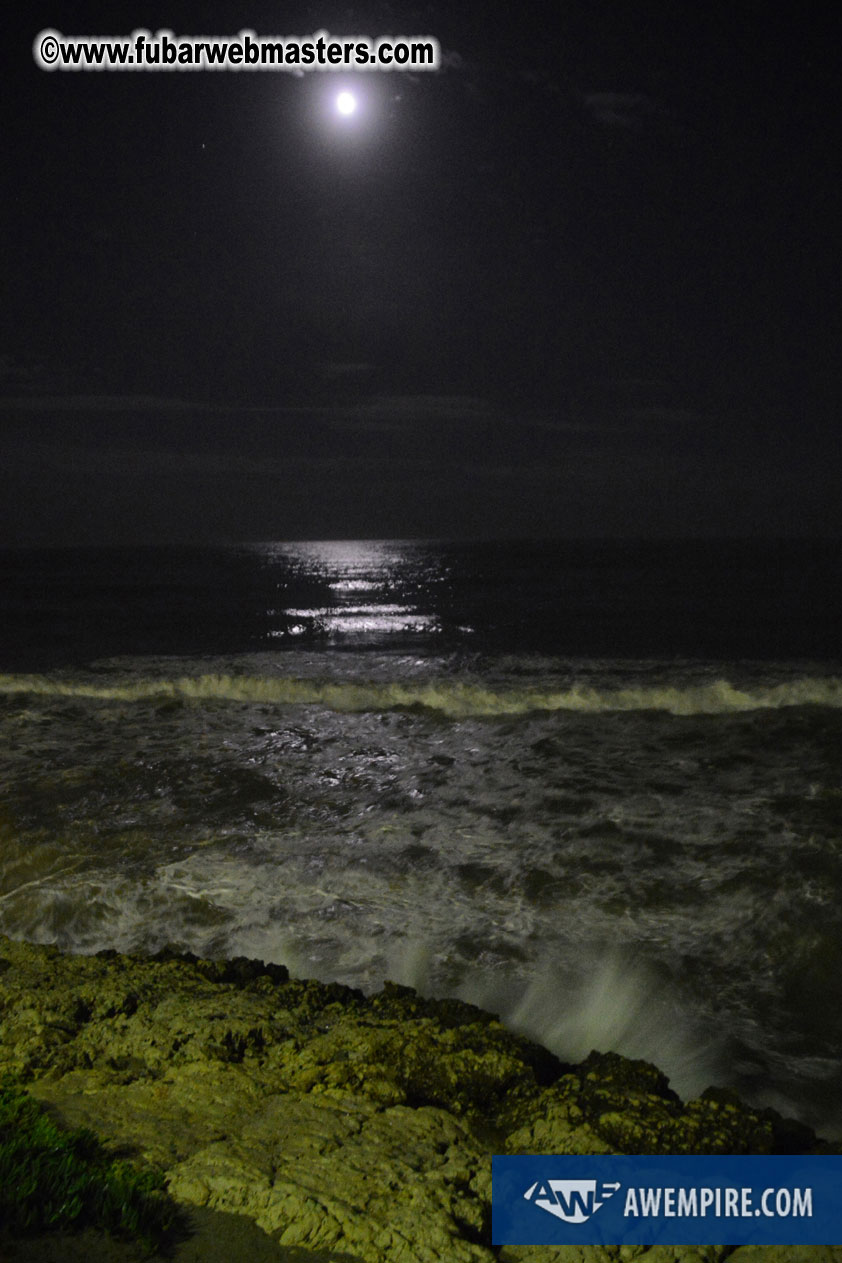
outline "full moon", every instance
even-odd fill
[[[336,106],[340,114],[345,115],[350,115],[356,111],[357,107],[357,101],[353,94],[347,91],[344,91],[339,93],[336,99]]]

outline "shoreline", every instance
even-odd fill
[[[469,1263],[564,1258],[556,1249],[490,1246],[491,1154],[495,1153],[839,1153],[842,1145],[820,1140],[808,1127],[771,1110],[751,1109],[729,1090],[711,1088],[694,1101],[682,1102],[656,1065],[596,1051],[575,1066],[505,1028],[494,1015],[459,1000],[426,1000],[409,988],[390,983],[371,996],[344,986],[292,979],[284,967],[243,959],[213,962],[167,950],[149,958],[107,952],[81,957],[0,936],[0,1075],[11,1075],[64,1125],[89,1127],[115,1154],[163,1169],[173,1200],[201,1218],[235,1215],[234,1231],[253,1232],[255,1225],[282,1248],[280,1259]],[[172,1258],[205,1260],[220,1230],[208,1229],[205,1253],[197,1253],[202,1231]],[[0,1260],[34,1258],[8,1242],[0,1247]],[[600,1258],[622,1257],[619,1247],[600,1247]]]

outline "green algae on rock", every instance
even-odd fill
[[[250,961],[212,962],[170,952],[149,959],[108,953],[82,958],[0,937],[0,1072],[11,1072],[70,1125],[91,1127],[111,1148],[164,1169],[170,1195],[184,1205],[245,1215],[291,1250],[339,1252],[362,1263],[490,1263],[494,1258],[533,1261],[624,1259],[711,1261],[724,1257],[726,1247],[675,1248],[666,1254],[623,1246],[569,1251],[490,1247],[491,1153],[759,1153],[816,1151],[820,1146],[810,1129],[747,1107],[729,1093],[712,1092],[684,1105],[655,1066],[597,1052],[575,1067],[503,1027],[491,1014],[456,1000],[433,1001],[390,983],[373,997],[340,985],[291,980],[283,968]],[[842,1246],[803,1257],[842,1261]]]

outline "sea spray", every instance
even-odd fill
[[[569,960],[546,964],[527,979],[480,974],[468,976],[459,990],[459,997],[497,1012],[507,1026],[549,1048],[564,1062],[580,1062],[592,1051],[616,1051],[627,1057],[656,1063],[668,1076],[672,1086],[683,1098],[693,1098],[713,1083],[722,1082],[726,1073],[724,1055],[726,1040],[723,1033],[704,1029],[692,1014],[692,1004],[679,985],[652,964],[622,956],[618,951],[583,948],[575,963]]]

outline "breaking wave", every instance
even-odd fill
[[[172,679],[147,679],[107,684],[30,675],[0,675],[0,695],[23,694],[127,702],[150,700],[221,701],[286,705],[319,705],[338,712],[356,712],[422,708],[454,718],[518,715],[539,712],[569,711],[583,713],[656,710],[679,715],[726,714],[812,705],[842,709],[842,677],[804,677],[772,685],[737,688],[725,678],[693,686],[655,685],[607,689],[575,684],[563,690],[522,689],[495,690],[474,683],[443,680],[426,683],[326,681],[289,677],[208,674]]]

